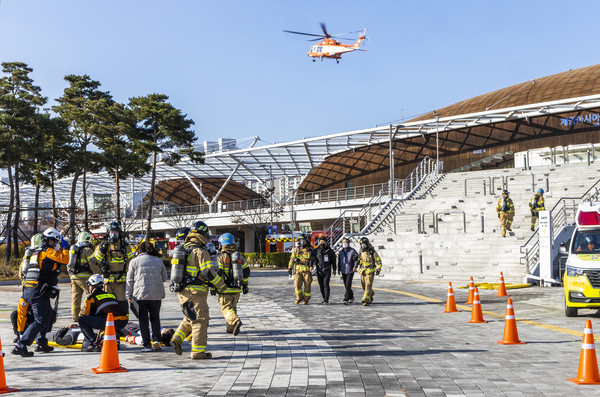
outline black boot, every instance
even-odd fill
[[[17,343],[11,352],[12,354],[19,355],[23,357],[30,357],[34,356],[34,353],[28,351],[26,346],[19,343]]]
[[[51,352],[55,349],[54,348],[48,345],[48,339],[44,338],[40,338],[37,342],[38,343],[35,351],[37,352],[41,352],[46,353]]]

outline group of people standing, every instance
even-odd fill
[[[293,249],[288,266],[288,273],[293,277],[295,289],[295,304],[308,304],[312,296],[311,288],[313,272],[316,267],[316,274],[322,297],[322,304],[328,304],[330,299],[330,284],[331,276],[339,272],[345,287],[343,303],[347,305],[354,302],[354,294],[352,288],[354,273],[358,271],[361,278],[361,284],[364,291],[361,303],[365,306],[370,305],[373,301],[374,292],[372,287],[374,276],[380,274],[382,265],[381,259],[366,236],[360,239],[360,253],[350,246],[350,240],[345,237],[342,241],[342,247],[337,255],[329,245],[327,237],[323,236],[319,239],[317,249],[310,246],[307,236],[303,234],[298,241],[298,245]]]
[[[91,233],[83,232],[78,235],[78,241],[69,248],[58,230],[50,228],[32,238],[32,246],[27,249],[21,268],[23,283],[23,293],[16,312],[15,328],[18,333],[12,353],[24,357],[31,357],[35,353],[26,349],[37,339],[36,352],[53,352],[46,336],[56,318],[56,309],[51,307],[51,299],[57,299],[59,292],[57,285],[60,268],[65,265],[70,276],[72,293],[71,312],[74,323],[70,327],[78,326],[84,337],[81,351],[92,352],[100,351],[101,339],[95,330],[103,330],[109,313],[113,315],[116,334],[128,324],[130,307],[139,320],[139,329],[143,344],[143,351],[161,350],[160,307],[165,295],[164,283],[167,279],[167,272],[158,251],[150,241],[142,241],[134,250],[125,237],[118,222],[110,222],[104,240],[94,248]],[[177,354],[182,354],[181,344],[190,336],[192,342],[191,359],[203,359],[213,357],[206,349],[207,331],[209,320],[207,295],[210,288],[218,293],[221,310],[227,322],[227,331],[237,336],[242,324],[237,314],[237,304],[241,293],[247,293],[250,271],[231,234],[227,233],[219,237],[223,252],[209,252],[208,225],[198,220],[189,228],[181,228],[176,235],[182,240],[172,261],[171,290],[177,293],[184,317],[169,343]],[[84,292],[87,296],[83,308],[81,302]]]

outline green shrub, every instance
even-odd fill
[[[292,253],[245,253],[244,255],[248,264],[252,265],[257,264],[262,267],[287,267],[291,254]]]

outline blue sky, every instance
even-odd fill
[[[120,101],[127,102],[128,98],[155,92],[167,94],[172,103],[196,122],[194,128],[199,141],[256,136],[267,142],[278,142],[368,127],[416,115],[503,87],[571,69],[597,64],[599,57],[595,42],[600,3],[595,1],[338,1],[232,1],[74,0],[0,0],[0,61],[24,61],[34,69],[33,78],[51,100],[61,95],[66,85],[62,77],[67,74],[88,74]],[[311,44],[304,37],[283,33],[284,29],[318,33],[320,21],[325,21],[331,34],[368,28],[367,52],[348,53],[338,65],[334,61],[313,62],[305,55]]]

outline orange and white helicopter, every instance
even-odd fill
[[[313,58],[313,63],[318,57],[322,60],[325,58],[335,59],[338,64],[342,55],[349,52],[358,51],[368,51],[365,49],[358,48],[364,40],[368,40],[366,36],[366,30],[350,32],[342,34],[330,35],[327,31],[324,23],[319,23],[323,31],[323,34],[315,34],[285,30],[284,32],[295,34],[318,37],[315,39],[308,40],[313,41],[323,40],[311,47],[307,55]],[[338,37],[354,33],[362,33],[354,44],[342,44],[337,40],[355,40],[353,39]]]

